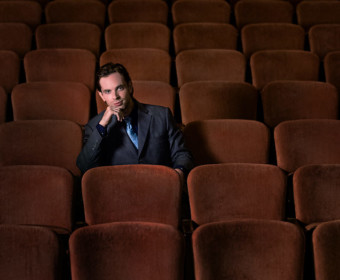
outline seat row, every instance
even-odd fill
[[[70,22],[87,22],[97,24],[100,28],[104,29],[107,24],[118,22],[159,22],[166,25],[172,26],[186,22],[216,22],[231,23],[234,16],[235,26],[240,29],[247,24],[251,23],[268,22],[280,22],[293,23],[296,16],[296,22],[307,30],[314,24],[325,23],[339,23],[339,5],[338,1],[302,1],[295,7],[290,1],[261,1],[241,0],[233,4],[221,0],[207,1],[179,0],[169,3],[165,1],[154,0],[142,1],[113,1],[106,6],[102,1],[84,0],[81,1],[49,1],[46,5],[42,6],[36,1],[1,1],[1,5],[0,22],[17,21],[29,24],[34,30],[40,23]]]

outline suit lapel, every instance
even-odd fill
[[[138,103],[138,148],[139,146],[138,153],[139,157],[144,147],[146,140],[147,137],[149,133],[149,129],[152,117],[144,107],[142,104]]]

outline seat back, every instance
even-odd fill
[[[290,223],[279,221],[255,220],[249,221],[236,221],[220,223],[213,223],[202,226],[195,230],[192,237],[193,241],[194,264],[195,270],[195,279],[199,280],[226,279],[259,279],[268,280],[272,279],[283,280],[301,280],[303,275],[304,252],[305,242],[303,232],[295,225]]]
[[[13,116],[14,120],[45,120],[43,119],[68,120],[73,121],[81,125],[85,125],[89,121],[90,115],[90,109],[91,93],[88,87],[81,83],[73,82],[33,82],[31,83],[23,83],[18,85],[13,89],[11,97],[12,98]]]
[[[75,175],[80,177],[80,172],[76,165],[76,159],[81,150],[82,144],[82,130],[80,126],[74,122],[63,120],[29,120],[25,121],[18,121],[5,123],[0,126],[0,166],[15,165],[47,165],[63,167],[67,169]]]
[[[7,118],[8,100],[8,96],[3,87],[0,86],[0,124],[4,123],[5,122]]]
[[[339,103],[340,97],[335,87],[331,84],[317,81],[273,81],[266,85],[261,92],[264,120],[265,124],[272,128],[273,128],[283,121],[299,119],[338,119],[339,113]]]
[[[136,221],[145,222],[152,222],[168,224],[177,228],[179,226],[181,191],[181,187],[178,174],[172,169],[164,166],[144,165],[125,165],[121,166],[97,167],[86,172],[82,180],[82,191],[84,203],[85,215],[85,220],[89,225],[112,222]]]
[[[268,163],[269,157],[269,148],[270,136],[269,129],[263,123],[252,120],[237,120],[226,119],[222,120],[205,120],[192,122],[186,125],[183,132],[188,149],[192,152],[196,165],[222,163]]]
[[[61,234],[67,234],[71,233],[73,227],[72,214],[72,204],[74,181],[71,173],[61,167],[36,165],[19,165],[15,166],[10,166],[0,167],[0,218],[1,224],[11,224],[38,225],[52,229]]]
[[[76,280],[109,279],[115,279],[119,280],[128,279],[141,279],[160,280],[183,279],[183,261],[184,243],[183,236],[176,230],[172,227],[168,225],[153,223],[141,223],[128,222],[124,223],[113,223],[84,227],[79,229],[72,234],[70,240],[70,252],[72,279]]]
[[[0,62],[1,60],[0,69],[0,84],[3,88],[7,94],[10,94],[14,86],[18,84],[19,83],[20,71],[20,59],[18,55],[14,51],[6,50],[0,50]]]
[[[340,92],[340,75],[339,71],[340,65],[340,51],[335,51],[327,54],[324,60],[324,66],[325,76],[326,82],[333,84],[337,89],[339,94]]]
[[[288,172],[293,172],[298,168],[304,165],[313,164],[340,164],[340,148],[339,144],[340,138],[340,120],[331,120],[313,119],[311,120],[300,120],[286,121],[281,123],[275,128],[274,133],[275,145],[276,149],[277,165],[282,169]]]
[[[319,60],[318,56],[308,51],[292,50],[266,50],[264,51],[259,51],[253,54],[250,58],[250,65],[253,85],[258,89],[262,89],[267,84],[272,81],[281,80],[304,80],[319,81]]]
[[[185,125],[192,121],[212,119],[249,119],[256,120],[257,116],[258,96],[257,90],[251,85],[247,83],[237,82],[204,81],[203,81],[185,83],[180,89],[179,94],[182,123]]]
[[[201,225],[214,222],[218,222],[239,219],[255,219],[284,220],[285,216],[286,184],[286,175],[277,167],[272,165],[258,164],[247,164],[232,163],[228,164],[220,164],[204,165],[196,167],[189,173],[188,180],[188,189],[192,219],[196,224]]]
[[[94,91],[96,62],[96,56],[88,50],[82,49],[40,49],[38,50],[33,50],[27,53],[24,59],[24,64],[26,79],[27,82],[56,81],[80,82],[85,84],[92,92]]]

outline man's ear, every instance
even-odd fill
[[[103,101],[104,102],[106,103],[105,98],[104,100],[103,95],[101,91],[97,90],[97,92],[100,97]]]

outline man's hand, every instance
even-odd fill
[[[106,127],[111,121],[113,115],[115,115],[116,116],[118,121],[120,122],[123,120],[124,116],[124,115],[120,107],[118,107],[108,106],[105,111],[103,116],[100,122],[98,123],[104,127]]]

